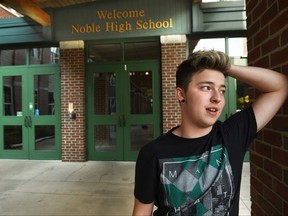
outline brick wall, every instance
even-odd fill
[[[259,134],[257,138],[253,143],[251,149],[251,188],[252,210],[252,215],[288,215],[288,101],[282,108],[274,118]],[[249,65],[271,68],[282,73],[288,73],[288,27],[287,23],[288,11],[288,0],[246,0],[247,13],[248,39],[248,59]]]
[[[179,125],[180,121],[180,109],[179,104],[176,98],[175,88],[176,86],[176,81],[175,74],[177,67],[182,61],[186,59],[186,44],[162,44],[161,48],[162,56],[162,103],[163,133],[167,132],[171,128]]]
[[[61,49],[61,112],[62,152],[62,161],[73,161],[77,162],[86,161],[86,155],[85,132],[85,80],[84,57],[84,48],[73,48],[69,49]],[[73,102],[73,107],[76,112],[76,119],[72,120],[68,118],[68,104]]]

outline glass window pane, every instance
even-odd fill
[[[26,50],[24,49],[16,49],[14,50],[0,50],[0,66],[10,66],[21,65],[25,65],[26,63]]]
[[[54,150],[55,148],[55,127],[53,126],[35,126],[35,150]]]
[[[54,75],[35,75],[34,78],[34,109],[35,107],[34,114],[37,115],[55,115],[54,92],[55,94],[54,85]]]
[[[224,52],[225,52],[225,38],[215,38],[211,39],[203,39],[199,40],[199,41],[193,51],[204,50],[208,50],[212,49],[217,50]]]
[[[103,114],[114,115],[116,112],[116,74],[112,72],[108,72],[110,73],[94,73],[94,114],[103,115]]]
[[[125,43],[124,48],[124,53],[125,57],[124,57],[126,61],[129,60],[143,60],[156,59],[160,59],[160,43],[156,41],[157,42],[152,41],[154,42],[145,42],[129,43]]]
[[[130,127],[131,143],[131,150],[134,151],[139,151],[144,145],[153,140],[153,125],[133,125]]]
[[[22,131],[22,126],[4,126],[4,149],[7,150],[22,150],[23,146]]]
[[[22,77],[20,76],[4,76],[3,79],[3,111],[5,116],[14,116],[19,115],[17,116],[22,116]]]
[[[131,114],[152,114],[153,112],[152,105],[153,101],[152,92],[152,71],[130,71],[129,76],[130,74],[130,88]]]
[[[108,152],[115,151],[116,149],[116,126],[108,125],[99,125],[94,127],[94,140],[95,150],[98,152]]]
[[[59,48],[55,47],[50,47],[46,48],[36,48],[30,49],[29,53],[30,55],[30,64],[59,64],[59,58],[60,54],[59,53]]]
[[[247,55],[247,39],[245,38],[229,38],[228,41],[229,52],[229,56],[234,57],[242,58],[245,57],[246,59]]]
[[[87,62],[103,62],[116,61],[120,61],[121,59],[121,45],[119,44],[101,44],[97,45],[93,45],[89,46],[88,53],[88,57]]]

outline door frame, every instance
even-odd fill
[[[0,108],[0,114],[2,117],[0,124],[0,141],[1,139],[0,148],[0,158],[23,159],[61,159],[61,126],[60,93],[60,65],[29,65],[0,67],[0,98],[3,98],[3,77],[8,76],[22,76],[22,116],[4,116],[3,105]],[[50,75],[54,75],[54,85],[55,115],[34,116],[34,75]],[[51,125],[55,126],[55,150],[35,150],[35,126],[40,126],[42,125]],[[4,150],[4,125],[16,125],[22,126],[22,132],[23,150]],[[26,116],[29,116],[32,123],[30,127],[25,126]],[[29,103],[33,103],[33,110],[29,108]]]
[[[113,63],[102,63],[88,64],[86,68],[86,88],[87,95],[86,99],[87,121],[87,138],[88,160],[118,160],[135,161],[138,155],[138,152],[130,151],[130,143],[131,143],[129,126],[138,123],[144,124],[153,122],[153,130],[154,138],[158,137],[162,131],[160,111],[161,100],[160,95],[161,88],[160,85],[160,62],[157,60],[148,60],[146,61],[136,61]],[[152,75],[153,103],[153,114],[149,115],[140,115],[134,116],[128,113],[129,108],[126,106],[130,106],[130,97],[124,94],[125,92],[130,94],[129,89],[129,69],[134,70],[139,70],[137,69],[145,70],[145,69],[153,71]],[[108,72],[119,71],[119,80],[116,87],[116,100],[117,108],[116,115],[107,117],[99,115],[98,116],[94,115],[93,94],[94,85],[91,81],[93,78],[93,73],[98,71],[101,72]],[[115,152],[96,152],[93,139],[94,133],[94,125],[115,125],[116,127],[117,144]],[[125,123],[124,127],[120,125],[120,118],[125,115]]]

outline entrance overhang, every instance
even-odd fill
[[[129,3],[124,7],[122,4],[107,4],[104,2],[82,4],[76,7],[67,7],[51,9],[50,14],[53,21],[51,27],[45,27],[26,17],[0,19],[0,45],[8,47],[15,44],[26,43],[47,43],[72,40],[85,40],[98,39],[117,38],[120,36],[124,38],[133,37],[173,35],[195,35],[200,34],[204,35],[225,33],[225,35],[238,34],[245,35],[246,31],[246,8],[244,0],[206,3],[195,3],[191,4],[190,0],[183,1],[180,8],[178,1],[176,6],[175,1],[170,0],[170,5],[166,0],[165,9],[160,10],[161,14],[151,11],[146,4],[138,2],[139,17],[124,17],[110,20],[109,13],[111,7],[111,12],[124,12],[131,11],[135,12],[136,7]],[[124,22],[124,32],[120,32],[120,28]],[[172,16],[166,11],[174,11]],[[107,11],[108,16],[103,18]],[[156,0],[160,3],[164,0]],[[95,11],[98,12],[98,16],[95,15]],[[127,14],[119,14],[123,16]],[[161,19],[165,16],[165,20]],[[87,13],[88,9],[91,12]]]
[[[201,33],[233,31],[246,31],[247,28],[246,23],[246,8],[245,1],[243,0],[241,1],[229,1],[221,2],[223,1],[217,2],[207,3],[193,4],[192,9],[192,23],[193,21],[192,32],[195,33]]]

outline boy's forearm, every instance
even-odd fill
[[[283,91],[287,90],[286,91],[288,95],[288,86],[287,88],[288,83],[287,76],[286,76],[282,74],[268,69],[256,67],[249,66],[245,66],[231,65],[231,67],[228,73],[229,76],[233,77],[238,80],[242,81],[254,87],[260,91],[264,93],[267,92],[272,92],[281,90]]]

